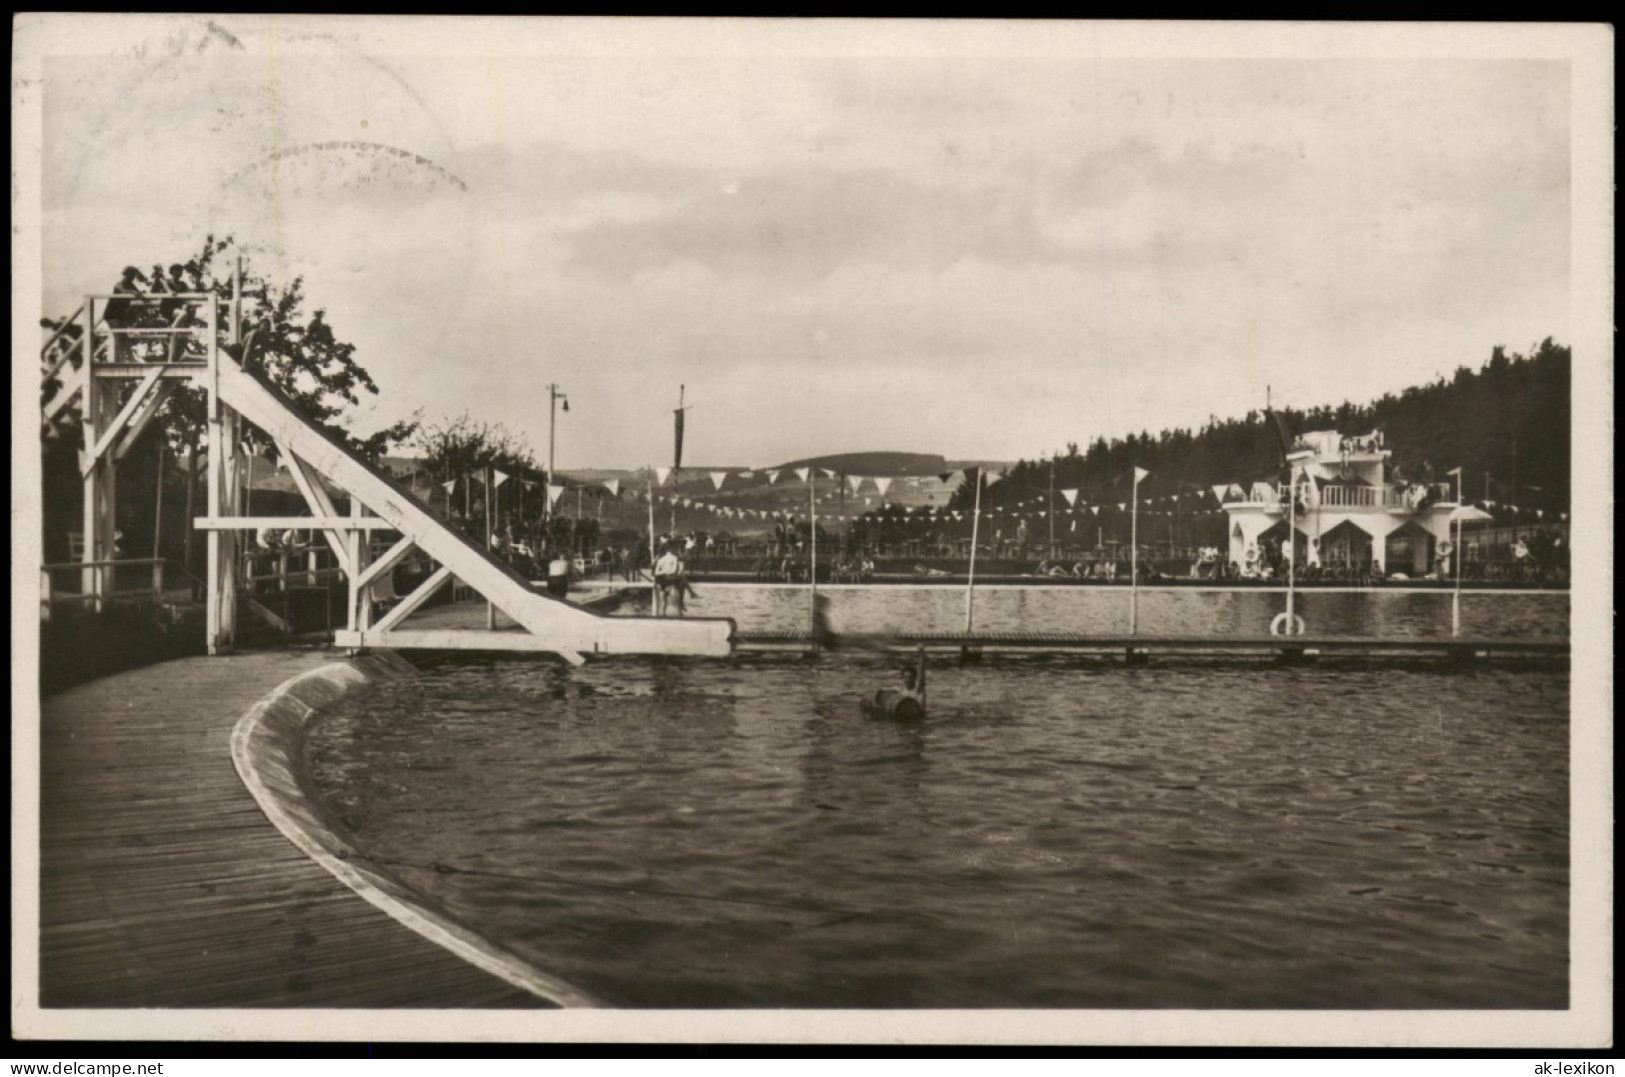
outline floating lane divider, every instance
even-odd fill
[[[373,906],[411,930],[475,966],[531,994],[565,1007],[598,1007],[606,1004],[584,991],[553,976],[428,907],[415,892],[388,875],[359,864],[366,857],[326,820],[304,770],[302,747],[310,719],[348,694],[382,682],[416,675],[416,670],[397,654],[382,650],[321,667],[287,680],[243,715],[232,731],[231,752],[234,765],[247,790],[273,825],[308,857]]]

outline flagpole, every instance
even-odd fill
[[[1052,453],[1049,471],[1049,486],[1047,507],[1049,522],[1049,543],[1047,553],[1047,558],[1055,559],[1055,547],[1054,528],[1055,521],[1054,498],[1054,485],[1056,454]]]
[[[809,609],[812,627],[816,638],[817,626],[817,543],[815,490],[816,486],[816,470],[810,469],[808,473],[810,529],[809,541],[811,549],[810,556],[810,604]]]
[[[1461,522],[1458,518],[1456,522],[1456,548],[1451,552],[1455,570],[1455,583],[1452,606],[1452,638],[1459,637],[1460,629],[1461,569],[1462,550],[1461,535]]]
[[[655,517],[652,478],[653,480],[653,470],[651,469],[650,477],[647,484],[649,505],[649,542],[651,574],[656,557],[655,548]]]
[[[492,482],[493,478],[491,465],[486,466],[485,487],[485,494],[486,524],[483,545],[488,553],[491,545],[493,491]],[[488,631],[496,628],[495,608],[493,603],[488,599],[486,603],[486,622]]]
[[[973,513],[973,528],[971,542],[967,583],[965,622],[965,635],[969,636],[972,631],[972,625],[974,590],[974,574],[979,531],[980,499],[983,476],[983,466],[978,464],[976,471],[976,486]]]
[[[1288,528],[1287,542],[1288,562],[1288,580],[1286,609],[1287,619],[1285,634],[1290,635],[1294,634],[1295,564],[1295,539],[1298,487],[1295,481],[1289,485],[1289,492],[1287,518]]]
[[[1132,486],[1131,503],[1131,590],[1129,635],[1137,635],[1137,586],[1138,582],[1137,563],[1137,530],[1138,488],[1141,478],[1140,471],[1136,467]]]

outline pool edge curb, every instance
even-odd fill
[[[533,995],[562,1007],[601,1007],[604,1002],[533,965],[427,906],[413,890],[387,874],[359,865],[361,853],[322,820],[309,795],[300,786],[302,761],[298,749],[311,720],[344,697],[379,683],[416,675],[417,671],[403,657],[386,651],[335,661],[287,679],[254,704],[234,724],[231,735],[231,760],[243,785],[270,823],[311,861],[397,923],[465,961]]]

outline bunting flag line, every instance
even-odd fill
[[[714,471],[709,473],[716,489],[720,491],[728,474],[726,471]]]
[[[1064,489],[1061,491],[1069,506],[1075,505],[1079,491],[1076,487],[1071,489]]]

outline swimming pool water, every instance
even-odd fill
[[[615,1005],[643,1007],[1563,1007],[1568,999],[1568,679],[1564,672],[1195,664],[1135,669],[1056,658],[932,664],[928,720],[906,725],[864,718],[857,699],[896,678],[897,659],[835,653],[818,659],[604,660],[576,670],[533,659],[463,661],[360,698],[321,718],[310,734],[310,763],[321,797],[364,852],[460,921]],[[777,598],[729,596],[767,617]],[[723,588],[701,591],[719,613]]]

